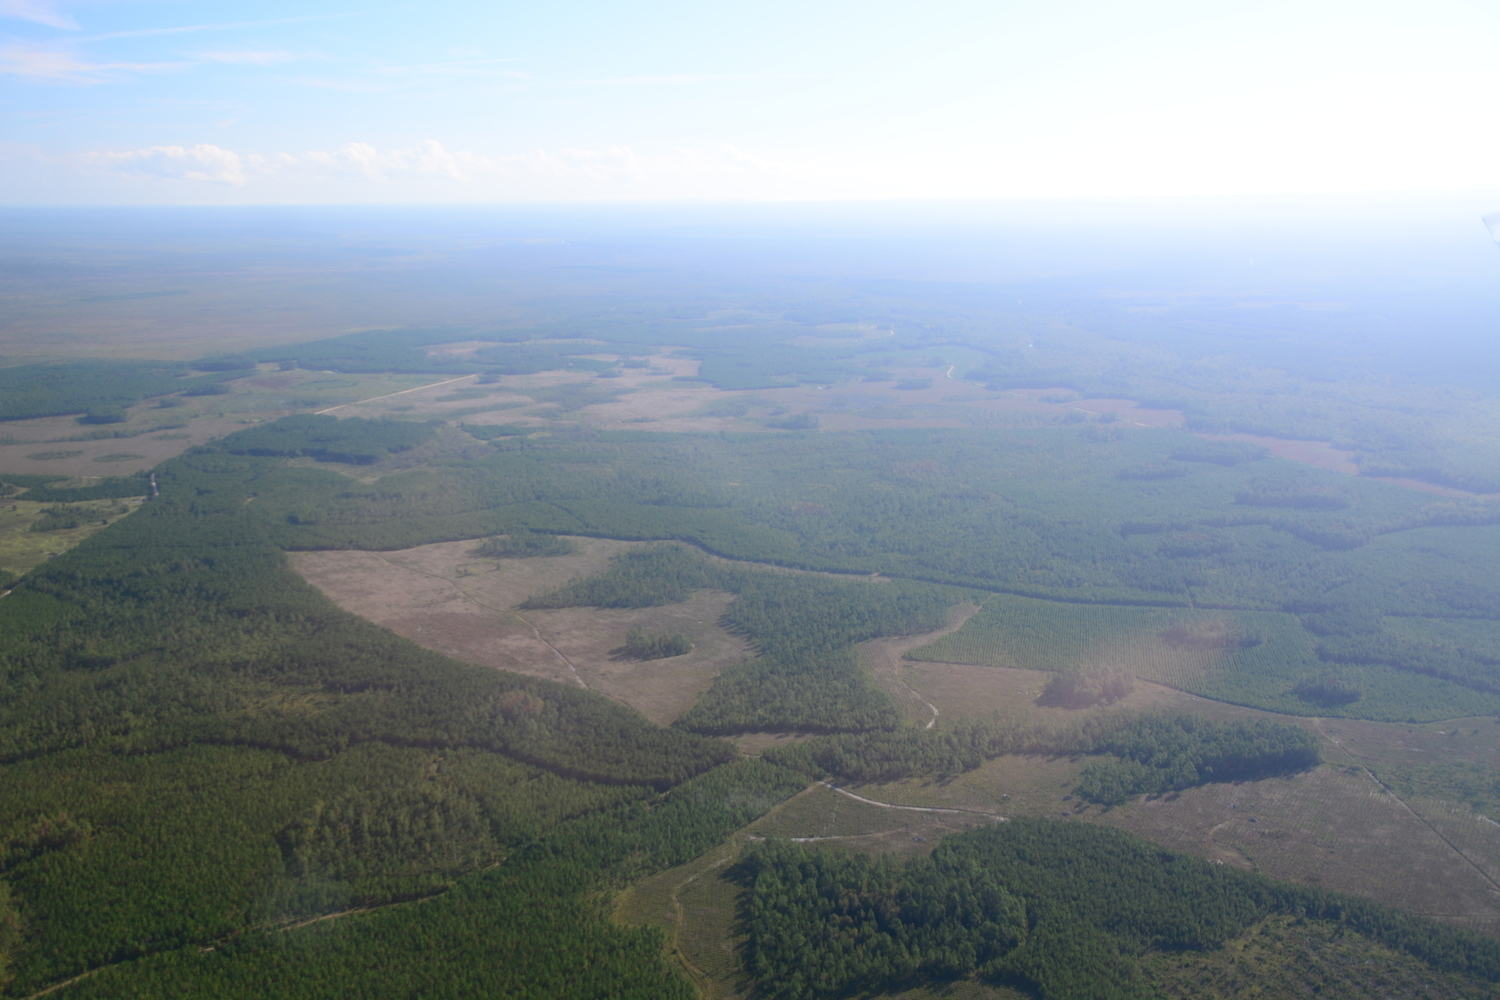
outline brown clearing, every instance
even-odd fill
[[[941,716],[940,709],[915,691],[904,677],[913,663],[902,658],[910,650],[954,632],[979,610],[979,604],[965,603],[950,609],[946,625],[939,630],[915,636],[900,636],[871,640],[858,644],[859,655],[875,682],[902,707],[910,721],[927,728],[933,728]]]
[[[1491,720],[1460,720],[1423,726],[1343,720],[1295,719],[1208,700],[1138,679],[1133,693],[1114,707],[1077,710],[1043,707],[1034,702],[1050,674],[1012,668],[911,662],[904,681],[940,710],[943,721],[999,715],[1020,723],[1065,723],[1106,712],[1181,711],[1218,719],[1276,718],[1308,727],[1326,738],[1324,765],[1308,773],[1256,782],[1208,785],[1172,795],[1145,798],[1108,810],[1070,798],[1083,762],[1010,757],[997,759],[946,783],[908,781],[858,789],[865,797],[911,805],[940,805],[1001,810],[1011,814],[1064,815],[1120,827],[1168,847],[1231,864],[1253,867],[1267,875],[1359,894],[1500,937],[1500,851],[1500,828],[1464,804],[1431,794],[1405,802],[1367,772],[1392,757],[1427,751],[1437,766],[1500,762],[1500,727]]]
[[[476,541],[443,542],[390,553],[343,551],[292,553],[292,567],[342,607],[432,649],[466,661],[589,688],[627,704],[658,724],[668,724],[699,699],[723,667],[751,656],[747,643],[718,626],[718,619],[734,595],[706,590],[679,604],[639,609],[573,608],[519,611],[517,607],[531,595],[604,570],[611,556],[642,544],[578,537],[578,554],[526,559],[478,559],[470,555]],[[694,646],[690,653],[676,657],[641,662],[614,654],[632,627],[684,634]]]

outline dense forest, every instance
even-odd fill
[[[205,945],[235,933],[353,906],[389,904],[449,892],[465,874],[494,865],[562,821],[634,803],[673,831],[717,838],[754,816],[673,818],[687,807],[650,811],[661,792],[733,759],[730,746],[682,731],[658,729],[627,709],[589,692],[449,661],[341,611],[293,574],[243,500],[256,481],[286,461],[213,447],[184,456],[157,470],[163,493],[136,513],[27,575],[0,604],[0,760],[0,869],[11,894],[7,992],[16,996],[93,967]],[[592,919],[567,932],[646,977],[646,992],[675,988],[657,948]],[[349,945],[349,955],[389,950],[391,940],[378,937]],[[781,773],[778,796],[802,786],[803,778]],[[292,940],[276,933],[256,940],[274,948]],[[556,922],[533,932],[565,941]],[[214,984],[198,995],[226,995]]]
[[[751,887],[746,965],[768,995],[789,1000],[815,1000],[975,975],[1032,992],[1042,1000],[1141,1000],[1152,995],[1141,974],[1140,959],[1150,952],[1212,951],[1269,915],[1287,914],[1304,920],[1330,921],[1413,955],[1436,967],[1500,984],[1500,943],[1341,894],[1279,882],[1188,856],[1172,854],[1118,830],[1053,820],[1022,818],[949,836],[929,855],[903,862],[771,842],[753,849],[740,865]]]
[[[82,423],[105,424],[125,421],[125,410],[146,398],[191,391],[242,376],[254,363],[248,359],[227,369],[209,360],[202,366],[179,363],[143,361],[92,361],[0,367],[0,421],[78,414]]]
[[[1440,499],[1382,484],[1297,468],[1281,460],[1252,458],[1231,464],[1168,459],[1182,438],[1166,432],[1096,442],[1064,428],[1015,431],[885,431],[839,434],[677,435],[625,432],[501,440],[491,455],[439,462],[363,485],[306,467],[269,470],[254,481],[255,513],[281,548],[388,548],[521,531],[687,541],[718,555],[803,569],[888,576],[1037,600],[1037,614],[1059,616],[1032,637],[1054,655],[1081,643],[1105,645],[1146,629],[1161,636],[1139,665],[1132,672],[1174,684],[1175,664],[1213,654],[1226,666],[1199,677],[1202,694],[1278,711],[1394,719],[1443,717],[1485,706],[1500,712],[1493,651],[1482,645],[1421,639],[1402,628],[1408,619],[1500,622],[1500,596],[1489,569],[1500,550],[1500,508],[1490,501]],[[1342,666],[1362,697],[1332,704],[1304,684],[1327,673],[1331,663]],[[1172,627],[1216,614],[1246,632],[1233,642]],[[1117,478],[1145,462],[1175,462],[1189,471],[1170,480]],[[1038,639],[1044,629],[1068,639],[1061,645]],[[1138,617],[1152,609],[1176,609],[1173,616]],[[948,643],[983,627],[982,618]]]

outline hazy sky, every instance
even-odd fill
[[[157,0],[0,0],[0,200],[10,204],[497,201],[551,199],[795,199],[1500,191],[1500,17],[1495,4],[1460,0],[1220,3],[1207,0],[886,3],[873,0],[706,2],[393,3]]]

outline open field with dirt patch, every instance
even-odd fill
[[[722,668],[752,655],[744,641],[721,628],[717,621],[733,595],[706,590],[679,604],[637,609],[573,608],[519,611],[517,607],[532,595],[602,571],[613,555],[642,544],[578,537],[576,554],[550,557],[485,559],[472,556],[477,541],[446,542],[390,553],[347,551],[294,553],[291,565],[341,606],[428,647],[463,660],[589,688],[627,704],[659,724],[667,725],[702,696]],[[653,660],[634,660],[618,653],[630,629],[638,627],[651,632],[682,633],[693,645],[688,654]]]
[[[1076,710],[1042,706],[1035,703],[1051,673],[1017,668],[906,661],[899,668],[903,683],[940,712],[938,726],[997,716],[1023,724],[1063,724],[1106,713],[1183,712],[1214,719],[1273,719],[1300,724],[1324,737],[1324,765],[1308,773],[1257,782],[1206,785],[1170,795],[1143,798],[1109,810],[1085,803],[1073,795],[1084,762],[1036,757],[1002,757],[946,782],[914,780],[853,789],[866,797],[899,804],[999,810],[1012,815],[1064,816],[1116,826],[1172,848],[1287,879],[1353,893],[1500,936],[1500,827],[1493,804],[1500,804],[1500,719],[1480,717],[1417,725],[1283,716],[1206,699],[1139,679],[1132,694],[1112,706]],[[917,640],[882,640],[892,651]]]

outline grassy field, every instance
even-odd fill
[[[85,516],[89,523],[74,528],[50,531],[31,531],[32,527],[53,504],[0,499],[0,569],[19,575],[53,556],[66,551],[138,507],[144,501],[140,498],[123,499],[70,504],[65,507]]]
[[[1138,681],[1132,694],[1114,706],[1072,710],[1036,704],[1049,672],[1006,667],[905,660],[900,680],[940,712],[939,725],[996,715],[1024,724],[1056,725],[1107,713],[1187,712],[1214,719],[1278,718],[1308,727],[1324,738],[1324,766],[1286,779],[1237,784],[1215,784],[1135,801],[1110,810],[1085,804],[1072,795],[1083,761],[1005,756],[947,782],[911,781],[857,790],[866,797],[901,804],[1000,810],[1010,815],[1064,816],[1118,826],[1163,845],[1279,877],[1363,895],[1496,935],[1500,929],[1500,779],[1500,719],[1474,716],[1424,724],[1281,716],[1207,699],[1154,683]],[[930,646],[950,642],[962,629]]]
[[[1137,676],[1201,696],[1289,714],[1428,721],[1500,710],[1500,697],[1436,679],[1369,664],[1345,669],[1365,692],[1357,701],[1341,706],[1316,705],[1292,691],[1300,681],[1328,668],[1318,658],[1312,638],[1294,615],[1267,611],[1217,611],[1079,604],[997,594],[953,633],[905,654],[915,660],[1018,668],[1048,672],[1121,666]],[[1498,626],[1493,622],[1437,622],[1421,619],[1401,619],[1405,627],[1490,635]]]

